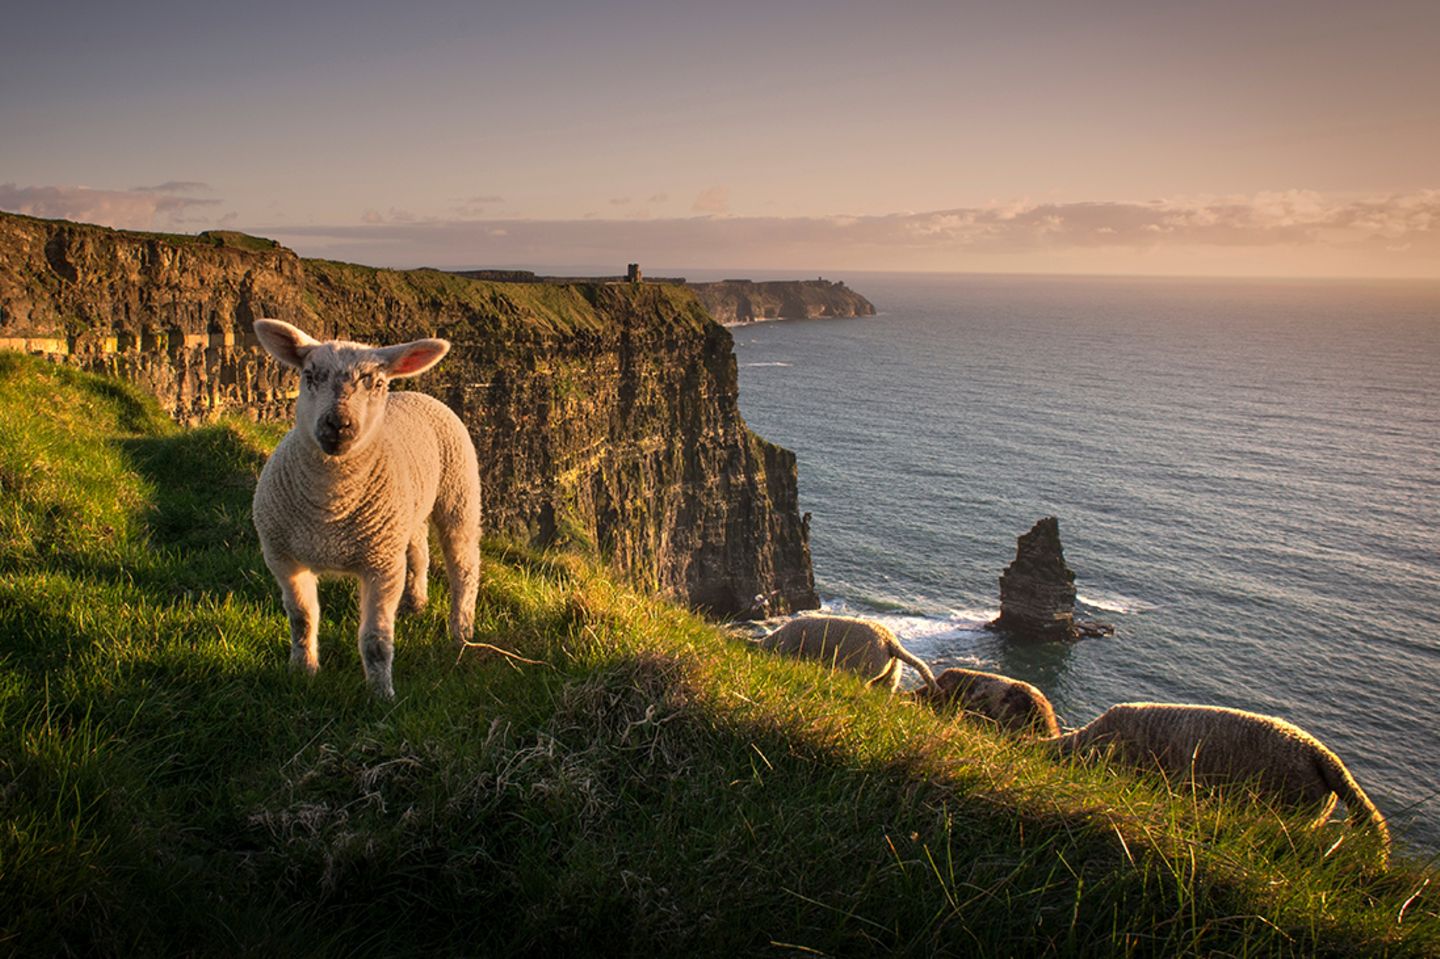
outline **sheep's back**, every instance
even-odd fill
[[[1222,707],[1175,704],[1119,704],[1096,720],[1086,740],[1100,745],[1112,739],[1126,759],[1139,764],[1157,763],[1168,772],[1215,784],[1249,780],[1287,802],[1299,804],[1319,801],[1329,792],[1316,769],[1317,752],[1327,748],[1303,729],[1279,718]]]
[[[417,468],[419,475],[413,477],[420,495],[417,509],[427,516],[434,510],[442,523],[453,521],[478,523],[480,493],[478,463],[474,445],[462,421],[448,406],[433,397],[415,392],[403,392],[390,395],[387,406],[387,427],[392,415],[404,427],[397,431],[387,430],[404,450],[407,460]]]
[[[832,662],[838,666],[873,675],[886,667],[891,659],[891,644],[895,642],[893,634],[881,625],[857,618],[834,616],[803,616],[792,620],[761,641],[765,648],[782,653]]]

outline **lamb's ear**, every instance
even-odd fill
[[[305,355],[320,342],[296,327],[280,320],[262,318],[254,321],[253,328],[260,343],[269,354],[282,364],[298,369],[302,366]]]
[[[449,351],[451,345],[447,340],[430,338],[397,345],[375,349],[384,368],[391,377],[410,377],[424,372],[439,362]]]

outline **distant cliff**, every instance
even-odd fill
[[[431,270],[391,271],[303,258],[267,240],[218,231],[191,237],[118,231],[0,213],[0,348],[19,349],[141,383],[180,421],[196,422],[230,411],[268,419],[288,417],[297,381],[257,349],[249,329],[253,318],[271,315],[318,334],[384,342],[438,334],[456,344],[449,358],[416,385],[452,405],[470,428],[480,455],[487,530],[535,543],[569,540],[591,545],[603,557],[648,585],[720,614],[743,613],[757,594],[773,596],[773,610],[816,606],[806,533],[797,508],[795,456],[751,433],[738,412],[736,367],[730,334],[709,319],[694,294],[681,287],[652,284],[522,284],[487,282]]]
[[[643,282],[682,285],[691,289],[715,319],[725,325],[736,325],[763,320],[870,316],[876,312],[872,303],[840,282],[818,278],[813,280],[759,281],[743,279],[693,283],[681,277],[664,278],[646,277]],[[484,269],[456,272],[457,276],[492,281],[537,284],[565,284],[596,282],[611,284],[627,282],[627,276],[617,275],[591,278],[541,275],[525,270],[499,270]]]
[[[688,284],[712,315],[721,323],[731,325],[778,318],[850,317],[874,315],[876,309],[866,298],[850,289],[842,282],[817,279],[798,281],[768,281],[728,280],[717,282]]]

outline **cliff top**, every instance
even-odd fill
[[[445,335],[460,338],[477,332],[508,337],[592,335],[616,329],[617,321],[700,328],[710,320],[692,292],[678,286],[595,283],[531,284],[475,279],[436,269],[397,270],[302,257],[272,240],[231,231],[208,231],[195,235],[118,230],[102,226],[0,213],[0,337],[132,333],[173,328],[185,333],[226,332],[248,333],[250,320],[261,315],[275,316],[323,333],[330,318],[344,317],[352,329],[379,335],[423,328],[436,336],[435,318],[440,317]]]
[[[374,702],[361,682],[349,589],[326,585],[320,675],[308,683],[288,674],[285,616],[261,560],[247,510],[256,475],[279,430],[233,420],[190,431],[171,425],[150,399],[124,384],[0,352],[0,649],[0,801],[9,828],[0,832],[0,940],[18,954],[486,954],[587,952],[755,955],[787,942],[832,955],[1058,954],[1436,955],[1440,950],[1440,882],[1402,854],[1388,873],[1373,873],[1364,844],[1337,824],[1315,834],[1257,811],[1105,767],[1064,765],[975,725],[876,693],[857,678],[766,655],[670,605],[627,589],[577,557],[489,543],[476,636],[544,663],[519,667],[472,649],[458,659],[445,636],[443,597],[398,625],[396,702]]]

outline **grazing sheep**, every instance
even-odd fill
[[[448,341],[428,338],[381,349],[346,341],[321,342],[281,320],[259,319],[253,326],[262,345],[277,361],[301,371],[301,388],[295,411],[295,427],[282,439],[262,471],[254,497],[254,521],[267,565],[280,586],[291,629],[291,666],[313,675],[319,667],[317,573],[335,573],[358,577],[360,594],[359,648],[369,685],[378,696],[392,697],[393,629],[398,608],[421,609],[427,601],[428,520],[435,524],[446,563],[451,593],[450,634],[457,642],[470,639],[479,582],[480,491],[476,450],[461,420],[439,400],[416,392],[388,393],[391,378],[416,376],[436,364],[449,350]]]
[[[889,629],[874,621],[835,615],[815,615],[795,618],[763,638],[760,643],[765,649],[784,654],[827,661],[834,667],[843,667],[867,677],[868,686],[884,685],[893,692],[900,684],[904,662],[918,669],[928,688],[934,688],[935,678],[927,665],[905,649]]]
[[[1386,821],[1337,755],[1310,734],[1283,719],[1217,706],[1146,703],[1116,704],[1088,725],[1047,741],[1062,753],[1113,746],[1120,759],[1137,766],[1157,765],[1168,773],[1206,784],[1248,783],[1287,806],[1298,808],[1319,807],[1316,828],[1329,820],[1338,800],[1344,800],[1352,823],[1371,825],[1387,849],[1390,841]]]
[[[1036,687],[1028,683],[998,674],[959,668],[948,668],[937,676],[935,689],[918,691],[917,696],[936,705],[948,702],[956,703],[962,710],[988,717],[1003,730],[1021,734],[1028,733],[1040,736],[1057,736],[1060,732],[1054,710],[1048,698]]]

